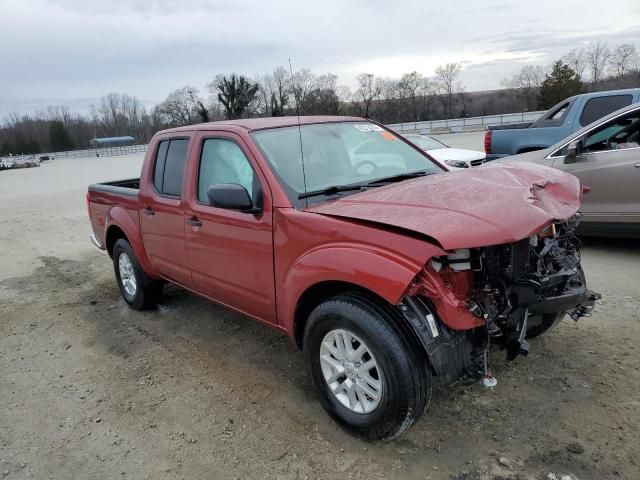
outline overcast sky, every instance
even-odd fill
[[[315,0],[209,0],[0,0],[0,117],[11,111],[30,112],[52,104],[63,104],[80,111],[110,91],[136,95],[150,106],[162,100],[170,91],[188,84],[201,89],[219,73],[263,74],[291,58],[295,69],[306,67],[318,73],[332,72],[339,75],[340,83],[353,87],[355,76],[362,71],[395,78],[414,69],[431,76],[437,65],[451,61],[463,62],[462,82],[467,91],[500,88],[500,80],[517,72],[526,62],[545,66],[571,49],[600,36],[612,46],[629,41],[640,48],[640,0],[617,0],[614,4],[593,0],[443,0],[436,2],[424,0]]]

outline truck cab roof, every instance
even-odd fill
[[[364,121],[369,122],[369,120],[358,117],[344,116],[283,116],[281,117],[251,118],[210,122],[169,129],[158,132],[161,134],[190,131],[202,131],[213,130],[221,127],[228,128],[238,128],[249,131],[286,127],[301,125],[326,123]]]

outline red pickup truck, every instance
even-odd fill
[[[529,339],[549,330],[567,314],[576,319],[589,314],[598,295],[587,289],[580,263],[579,243],[574,234],[582,192],[580,181],[567,173],[533,164],[495,165],[449,173],[425,152],[381,125],[356,117],[284,117],[216,122],[162,131],[151,140],[140,178],[90,185],[87,197],[94,244],[112,256],[117,283],[126,303],[136,310],[151,307],[161,300],[162,284],[168,281],[287,333],[304,352],[310,376],[323,406],[334,418],[368,438],[392,438],[411,426],[429,403],[432,383],[482,379],[491,385],[490,346],[503,346],[509,359],[528,352]]]

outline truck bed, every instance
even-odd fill
[[[528,128],[531,126],[533,122],[520,122],[518,123],[498,125],[489,125],[487,129],[494,130],[520,129]]]
[[[93,233],[91,240],[98,247],[103,249],[107,247],[105,231],[108,220],[116,209],[121,214],[128,216],[135,225],[139,225],[139,198],[140,178],[132,178],[93,184],[88,187],[87,204],[90,220],[92,225]]]
[[[101,192],[114,193],[131,196],[137,196],[140,188],[140,177],[137,178],[125,179],[108,182],[96,183],[89,186],[89,192]]]

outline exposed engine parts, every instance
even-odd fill
[[[567,314],[576,321],[583,316],[589,316],[599,295],[586,287],[584,274],[580,265],[580,242],[573,232],[579,220],[576,216],[564,223],[552,224],[536,235],[514,243],[473,249],[458,250],[448,256],[431,259],[418,279],[415,286],[403,300],[402,310],[426,350],[434,372],[448,383],[467,377],[476,379],[481,376],[492,379],[488,357],[489,347],[494,344],[506,349],[508,360],[529,352],[528,339],[538,336],[555,326]],[[451,322],[451,314],[458,314],[457,321]],[[461,328],[462,321],[466,321],[466,328]]]

